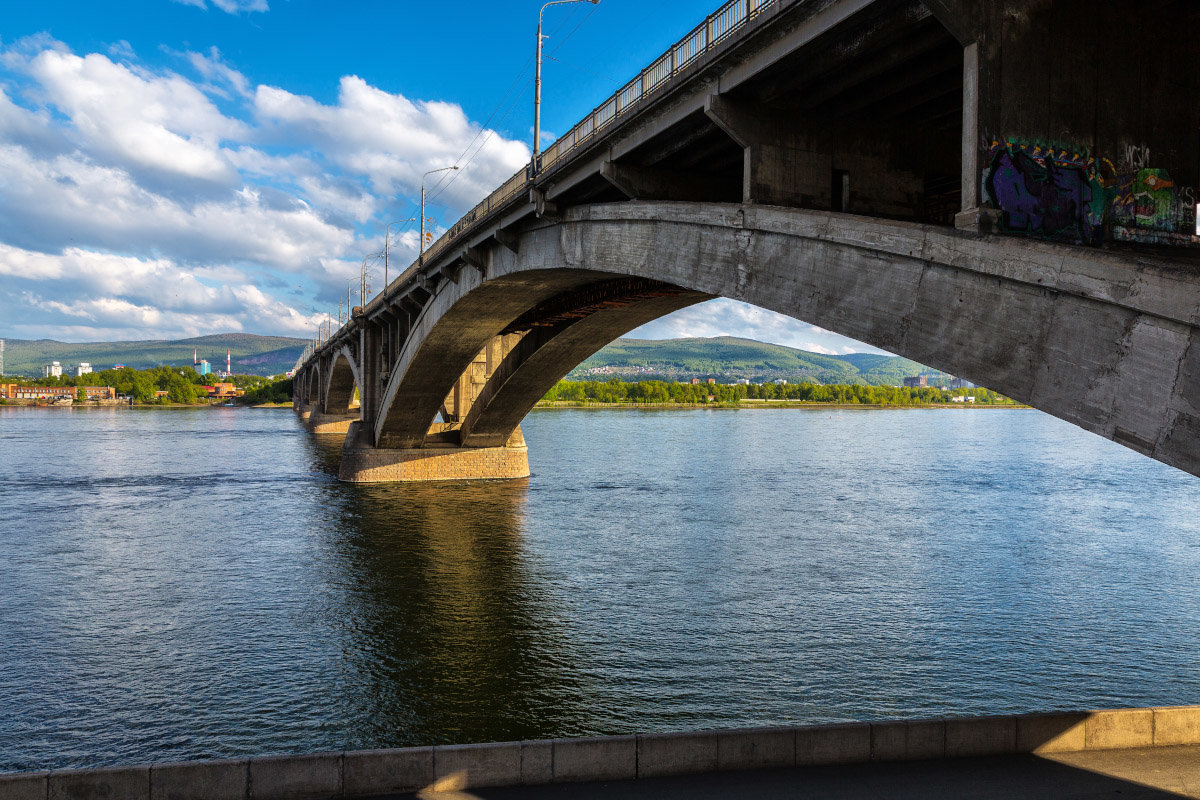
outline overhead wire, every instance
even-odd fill
[[[495,128],[486,128],[491,120],[490,116],[488,121],[481,130],[487,129],[487,134],[483,141],[472,156],[459,170],[453,172],[446,177],[446,181],[443,186],[441,180],[435,187],[436,190],[432,197],[436,197],[451,186],[465,168],[470,165],[490,140],[495,133]],[[555,46],[549,53],[542,57],[549,58],[559,63],[567,63],[551,57],[566,44],[566,43],[587,21],[590,17],[597,9],[597,5],[592,5],[591,9],[580,20]],[[523,90],[515,97],[509,108],[501,118],[499,123],[503,123],[511,113],[516,104],[524,95],[528,88],[527,84]],[[557,27],[553,29],[547,38],[553,38],[570,20],[570,15],[561,21]],[[514,85],[523,78],[528,71],[530,65],[528,60],[522,71],[514,82]],[[510,85],[509,93],[513,89]],[[597,77],[605,78],[603,76],[597,75]],[[609,81],[614,79],[607,78]],[[492,116],[496,113],[494,110]],[[615,83],[619,82],[614,80]]]
[[[496,128],[501,126],[510,116],[518,103],[528,91],[527,78],[534,59],[529,57],[482,125],[453,164],[460,169],[445,171],[427,192],[426,203],[432,202],[442,195],[474,161],[496,133]],[[583,68],[553,57],[596,11],[594,4],[577,24],[543,57],[588,72]],[[415,223],[420,223],[420,202],[413,201],[403,227],[398,229],[397,234],[401,235],[411,230]],[[517,87],[522,84],[526,85],[514,96],[495,126],[491,124]],[[554,37],[571,21],[568,15],[546,37]],[[590,73],[597,77],[619,83],[613,79],[596,73]]]

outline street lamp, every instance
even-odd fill
[[[373,258],[378,258],[380,254],[375,254],[364,257],[360,274],[360,306],[365,307],[370,295],[369,270],[368,262]]]
[[[421,181],[420,220],[420,232],[419,253],[418,264],[423,263],[423,253],[425,246],[425,177],[431,174],[451,170],[458,170],[459,166],[451,166],[434,169],[427,172],[422,176]]]
[[[533,155],[533,172],[537,173],[539,169],[538,159],[540,151],[540,121],[541,87],[542,43],[544,38],[542,32],[542,14],[548,6],[580,2],[589,2],[597,5],[601,0],[553,0],[544,4],[539,11],[537,31],[535,73]]]

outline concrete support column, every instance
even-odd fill
[[[978,40],[965,45],[963,52],[963,111],[961,145],[961,210],[955,216],[955,227],[961,230],[985,233],[993,230],[999,218],[999,211],[986,207],[982,196],[983,144],[989,125],[984,122],[989,106],[985,105],[984,98],[990,96],[994,86],[995,70],[992,65],[981,63],[981,44]]]
[[[705,114],[744,150],[743,202],[785,206],[829,209],[831,205],[832,155],[827,152],[819,152],[795,126],[780,121],[765,109],[757,109],[722,95],[710,95],[705,102]]]
[[[443,404],[442,414],[448,423],[462,423],[468,416],[470,410],[476,402],[488,380],[502,364],[505,358],[521,340],[522,334],[515,333],[500,335],[492,338],[471,363],[459,378]]]
[[[379,329],[364,319],[360,324],[359,368],[362,385],[359,387],[360,393],[360,409],[361,419],[367,421],[367,425],[363,426],[363,435],[369,438],[373,436],[373,422],[378,412],[382,388],[380,384],[380,367],[381,357],[379,343]]]

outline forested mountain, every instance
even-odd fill
[[[50,340],[5,339],[4,372],[10,375],[39,376],[43,365],[56,361],[60,362],[65,373],[81,362],[90,363],[96,371],[120,364],[137,369],[145,369],[162,365],[192,365],[193,354],[210,362],[214,371],[224,370],[227,349],[231,353],[232,371],[237,374],[274,375],[290,370],[307,342],[301,339],[238,333],[205,336],[171,341],[166,340],[111,342],[67,343]]]
[[[812,382],[831,384],[897,385],[906,377],[923,374],[934,378],[945,374],[898,356],[862,353],[835,356],[814,353],[794,348],[733,337],[659,340],[618,339],[585,361],[568,376],[568,380],[602,379],[606,376],[619,377],[625,380],[680,380],[711,377],[723,381],[745,379],[755,382],[783,379],[793,382]]]

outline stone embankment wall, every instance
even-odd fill
[[[900,721],[442,746],[95,769],[0,775],[0,800],[318,800],[380,796],[418,790],[444,780],[458,788],[523,785],[600,780],[622,780],[716,771],[1034,753],[1055,753],[1200,744],[1200,706],[949,719]]]

